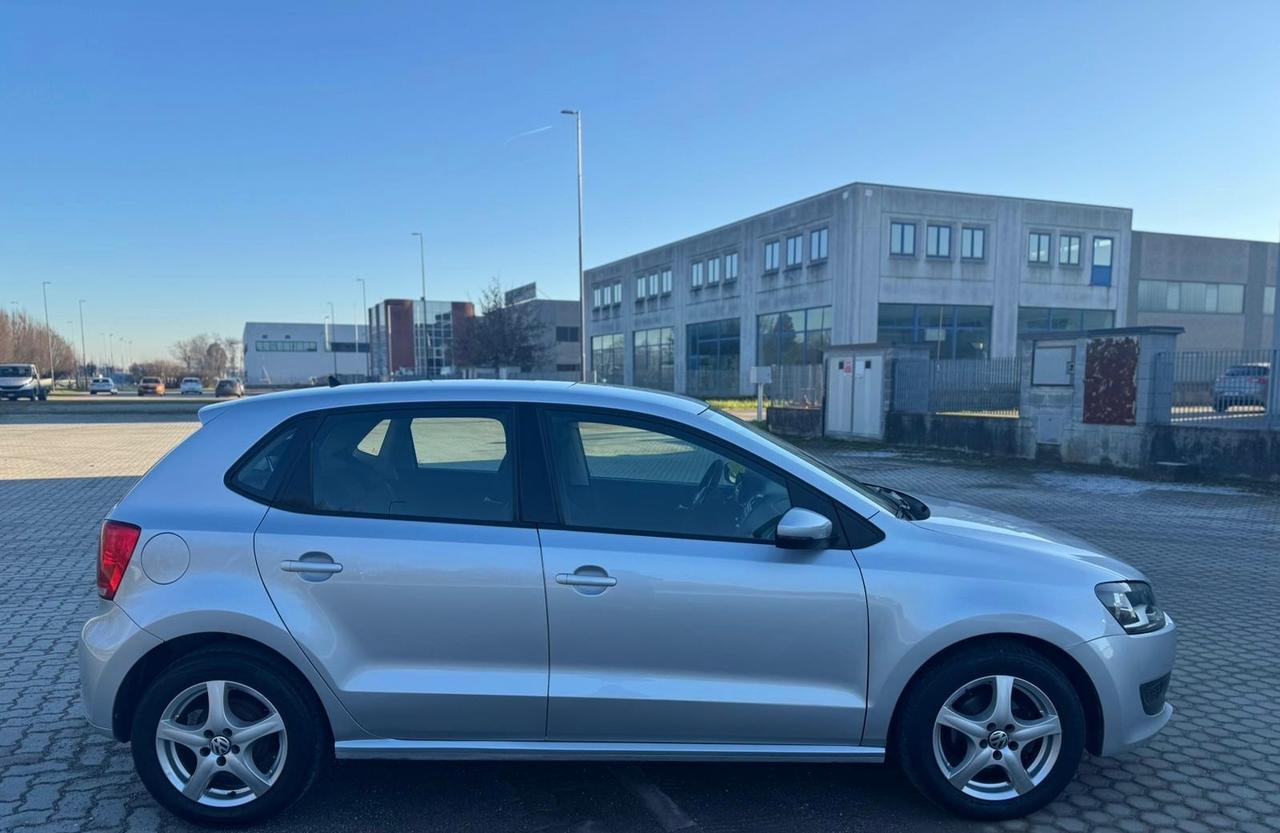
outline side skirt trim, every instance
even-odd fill
[[[344,759],[486,760],[646,760],[669,761],[816,761],[882,763],[885,757],[885,749],[878,747],[828,745],[780,744],[572,742],[566,741],[453,741],[374,739],[338,741],[335,745],[335,756]]]

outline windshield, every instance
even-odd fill
[[[711,411],[750,431],[757,436],[812,465],[846,485],[868,500],[890,513],[897,514],[900,508],[892,501],[875,490],[835,468],[814,455],[763,429],[751,422],[744,420],[712,406]]]
[[[0,367],[0,376],[9,377],[27,377],[33,375],[33,367],[29,365],[6,365]]]

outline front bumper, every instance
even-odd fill
[[[1090,676],[1097,692],[1103,719],[1102,756],[1114,755],[1144,744],[1167,724],[1172,716],[1173,708],[1165,702],[1154,714],[1149,714],[1150,702],[1143,706],[1143,686],[1150,693],[1152,687],[1148,685],[1168,676],[1173,668],[1177,641],[1176,626],[1170,618],[1165,628],[1153,633],[1137,635],[1123,634],[1098,638],[1078,645],[1069,652]]]
[[[113,713],[117,694],[127,674],[146,653],[161,644],[161,640],[138,627],[117,604],[103,600],[98,615],[89,619],[82,630],[79,646],[79,662],[82,708],[85,716],[94,729],[107,735],[112,735]]]

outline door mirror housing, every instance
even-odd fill
[[[775,542],[779,547],[793,549],[817,548],[825,545],[832,539],[833,525],[830,519],[814,511],[798,507],[791,507],[778,522],[775,535]]]

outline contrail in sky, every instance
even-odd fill
[[[508,138],[506,142],[511,142],[517,139],[537,134],[552,129],[552,125],[546,125],[539,127],[516,134]]]

